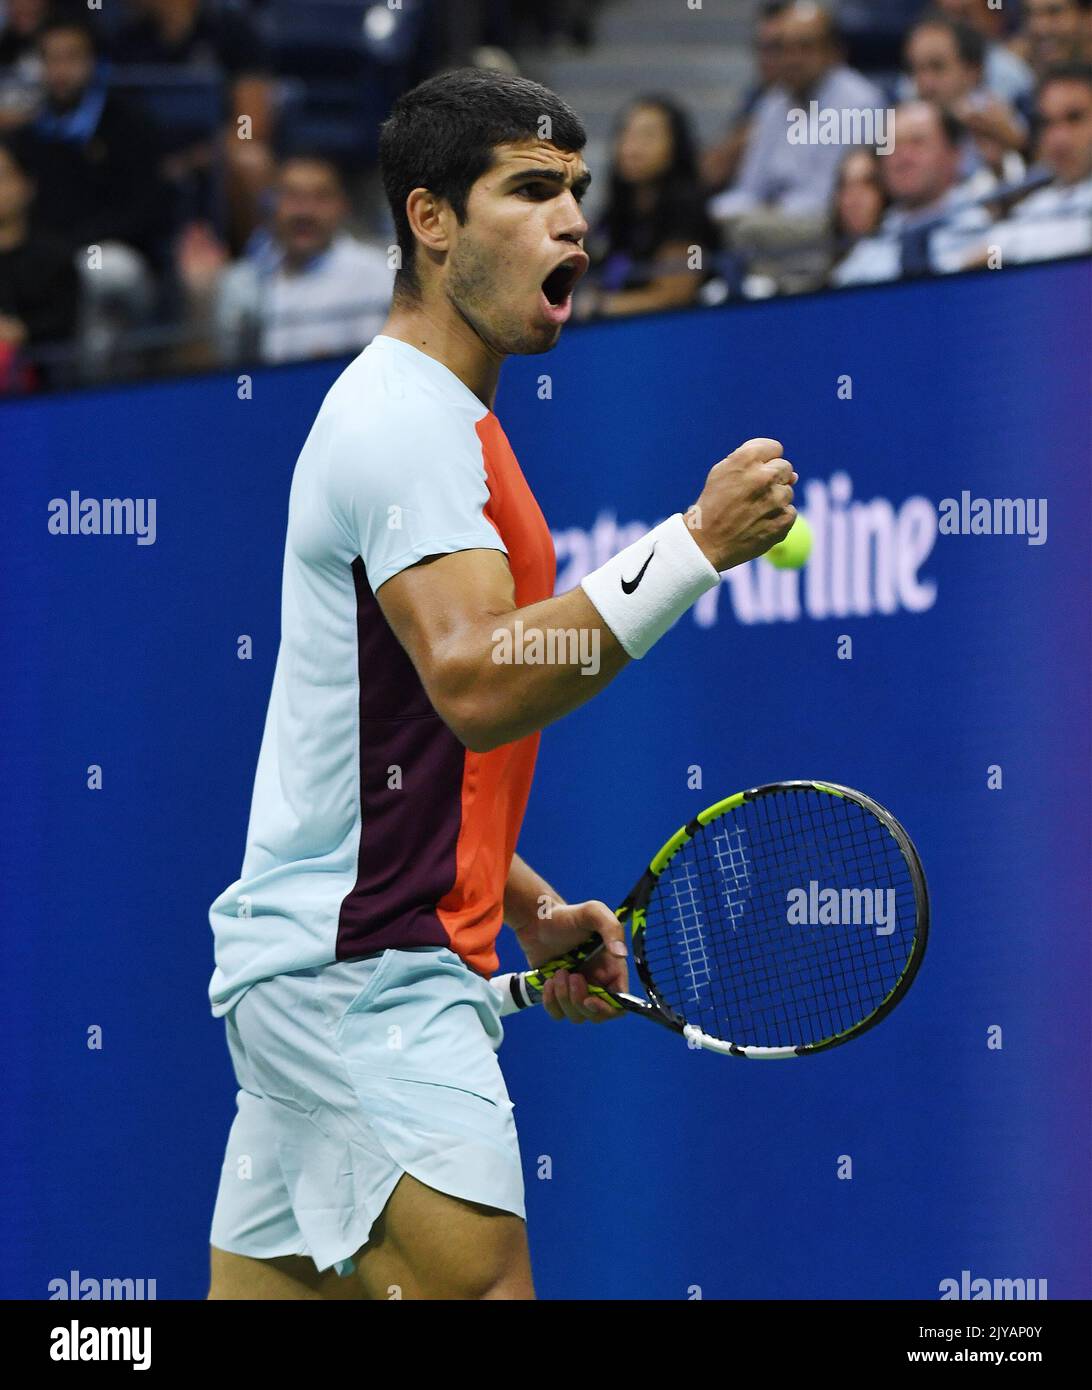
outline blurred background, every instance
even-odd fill
[[[399,93],[434,71],[468,63],[519,71],[556,89],[586,119],[594,181],[588,205],[594,268],[575,304],[579,320],[730,302],[1080,254],[1092,249],[1092,16],[1089,0],[934,0],[838,0],[826,6],[767,0],[553,0],[106,0],[94,9],[79,0],[0,0],[0,391],[12,393],[245,363],[294,361],[358,351],[383,321],[394,273],[394,234],[375,170],[379,126]],[[794,111],[813,112],[806,140],[785,138]]]

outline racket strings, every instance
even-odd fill
[[[671,1008],[707,1033],[741,1045],[780,1047],[813,1043],[849,1030],[873,1013],[893,991],[915,947],[916,899],[909,867],[893,834],[869,811],[851,800],[809,790],[792,790],[761,796],[710,823],[668,863],[646,907],[645,956],[655,989]]]
[[[760,906],[774,928],[789,925],[787,906],[789,892],[835,889],[841,921],[835,925],[811,921],[802,934],[782,933],[773,941],[758,936],[738,953],[743,970],[733,997],[738,1012],[756,1015],[763,1006],[781,1028],[810,1026],[817,1036],[802,1038],[807,1042],[839,1032],[870,1014],[896,983],[903,964],[894,960],[889,936],[874,935],[866,921],[854,923],[842,910],[841,890],[885,893],[894,886],[885,870],[892,856],[905,869],[896,845],[884,827],[855,803],[839,801],[827,806],[816,794],[787,794],[783,808],[772,798],[756,804],[767,831],[782,829],[791,848],[806,848],[808,881],[785,887],[788,878],[802,878],[802,873],[783,873],[783,881]],[[817,834],[812,812],[821,813],[825,840]],[[747,969],[756,984],[766,985],[752,996],[747,986]]]

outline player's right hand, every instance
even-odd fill
[[[797,516],[793,501],[793,486],[799,479],[791,464],[782,457],[782,443],[768,438],[751,438],[712,468],[696,505],[686,516],[696,542],[716,569],[722,572],[761,555],[785,538]]]
[[[545,1012],[555,1020],[567,1019],[574,1023],[601,1022],[624,1016],[620,1007],[589,994],[589,982],[619,994],[628,990],[628,971],[624,929],[617,916],[604,901],[591,900],[581,903],[555,905],[549,919],[536,926],[533,945],[528,951],[529,964],[539,965],[584,944],[592,935],[600,935],[606,948],[594,954],[576,971],[560,970],[547,981],[541,998]]]

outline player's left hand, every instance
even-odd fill
[[[575,1023],[600,1022],[623,1015],[623,1011],[605,1000],[589,995],[588,981],[616,992],[628,991],[628,968],[623,926],[609,906],[602,901],[591,900],[581,903],[555,906],[549,919],[543,922],[536,933],[536,964],[555,958],[580,945],[595,932],[603,938],[606,946],[576,972],[561,970],[546,983],[542,1003],[547,1015],[556,1020],[567,1019]]]

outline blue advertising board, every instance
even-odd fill
[[[521,1133],[536,1284],[542,1298],[938,1298],[974,1278],[1043,1280],[1049,1298],[1089,1297],[1090,668],[1090,262],[1071,263],[572,329],[554,353],[507,364],[496,409],[556,537],[559,593],[648,526],[696,501],[709,467],[749,436],[777,437],[802,477],[797,497],[816,534],[815,552],[800,574],[757,562],[736,571],[595,700],[546,730],[519,852],[568,898],[616,901],[667,834],[719,795],[780,778],[821,777],[861,788],[892,809],[918,843],[933,898],[934,928],[919,980],[890,1020],[855,1044],[783,1067],[715,1057],[631,1020],[580,1030],[536,1015],[510,1019],[501,1056]],[[221,1023],[208,1016],[209,902],[239,873],[253,775],[278,641],[280,569],[291,467],[340,362],[255,371],[244,387],[229,373],[7,404],[0,412],[5,483],[3,876],[7,997],[3,1026],[9,1097],[2,1186],[8,1237],[1,1294],[43,1299],[77,1277],[154,1279],[158,1298],[204,1296],[208,1225],[235,1094]],[[64,534],[54,523],[74,499],[140,499],[143,535]],[[509,938],[501,968],[519,964]]]

